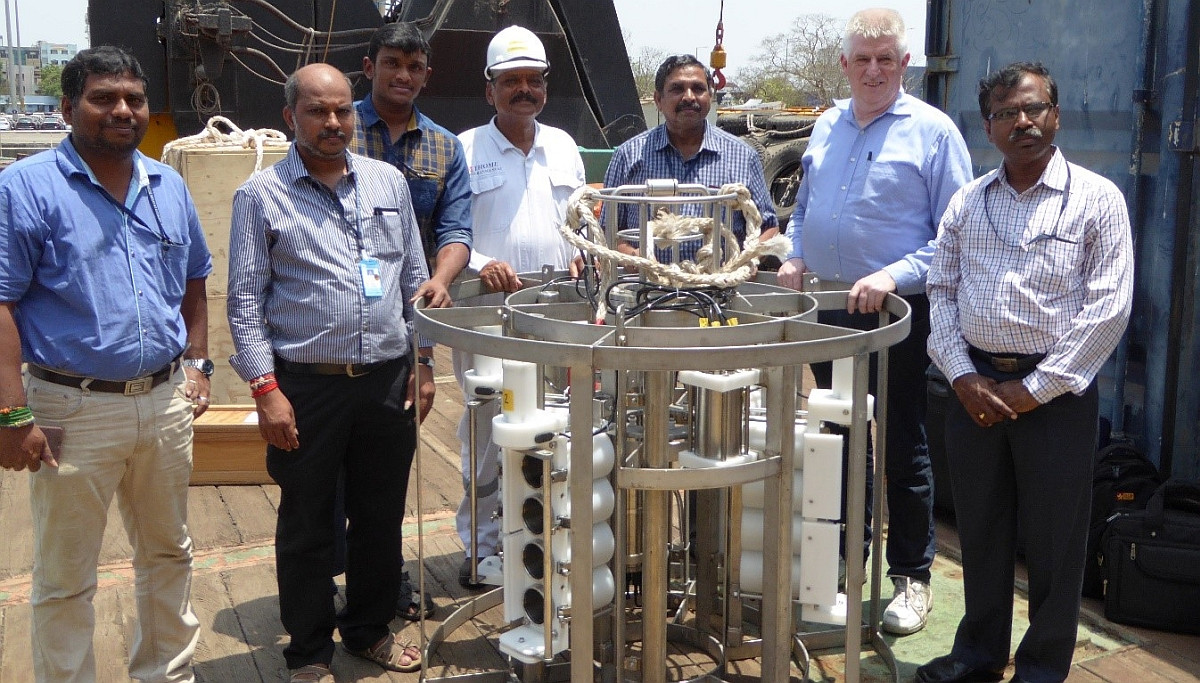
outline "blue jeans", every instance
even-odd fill
[[[889,576],[903,576],[929,583],[936,547],[933,518],[934,482],[925,431],[926,401],[926,369],[929,364],[926,347],[929,330],[929,304],[924,294],[904,297],[912,309],[910,334],[904,340],[888,349],[888,426],[886,438],[886,495],[889,514],[886,553]],[[878,314],[850,314],[840,309],[819,312],[819,323],[855,329],[873,329],[878,326]],[[871,540],[874,458],[870,442],[868,443],[864,552],[868,554]],[[819,388],[831,387],[832,363],[813,363],[810,367]],[[876,383],[877,363],[873,355],[870,365],[870,393],[878,395]],[[842,522],[846,519],[846,495],[842,494]],[[846,463],[844,458],[842,482],[846,481]]]

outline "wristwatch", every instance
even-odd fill
[[[215,370],[214,364],[212,360],[205,358],[192,358],[182,360],[182,366],[193,368],[201,372],[207,377],[211,378]]]
[[[417,355],[417,362],[418,364],[427,366],[433,372],[435,366],[434,359],[430,356],[425,356]]]

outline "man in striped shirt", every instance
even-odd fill
[[[946,408],[945,438],[963,560],[966,607],[951,652],[917,669],[918,682],[1000,680],[1009,658],[1017,526],[1024,535],[1029,584],[1029,628],[1015,652],[1016,681],[1062,681],[1068,676],[1075,647],[1098,421],[1096,375],[1123,335],[1130,313],[1133,272],[1130,226],[1124,198],[1111,181],[1067,161],[1052,143],[1059,126],[1058,92],[1053,78],[1041,64],[1013,63],[980,82],[979,99],[986,134],[1003,156],[1003,165],[955,193],[942,220],[927,285],[931,306],[929,354],[955,389]]]
[[[415,444],[414,373],[419,377],[423,402],[433,396],[433,374],[429,364],[412,362],[413,299],[428,274],[404,176],[389,164],[348,153],[347,144],[355,123],[350,86],[343,73],[326,64],[313,64],[294,72],[285,86],[285,119],[296,135],[286,159],[251,178],[235,193],[231,225],[228,314],[236,351],[231,366],[252,385],[261,435],[268,441],[267,468],[281,492],[275,549],[281,618],[291,638],[284,651],[292,682],[332,682],[333,628],[338,628],[346,651],[399,672],[419,668],[420,650],[397,643],[389,629],[400,586],[400,527]],[[344,472],[346,511],[352,530],[348,537],[346,608],[336,613],[328,582],[334,565],[334,503],[339,471]],[[432,350],[423,348],[419,362]]]

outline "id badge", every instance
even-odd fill
[[[368,298],[379,298],[383,296],[381,265],[378,259],[371,257],[365,257],[358,262],[364,295]]]

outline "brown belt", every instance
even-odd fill
[[[977,360],[987,363],[1000,372],[1011,373],[1018,373],[1033,369],[1045,358],[1045,354],[1030,354],[1026,355],[1012,354],[996,354],[979,349],[973,346],[969,346],[969,355]]]
[[[126,381],[112,381],[59,373],[34,364],[28,364],[28,370],[31,376],[56,384],[76,388],[85,388],[92,391],[123,394],[127,396],[132,396],[147,393],[157,386],[169,380],[179,367],[179,362],[177,358],[162,369],[148,375]]]
[[[294,374],[325,375],[345,375],[351,377],[357,377],[365,375],[397,359],[369,363],[351,364],[317,363],[301,363],[289,361],[276,355],[275,360],[276,368]]]

